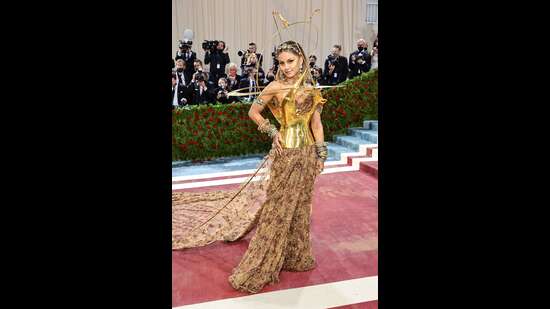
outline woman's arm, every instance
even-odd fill
[[[322,109],[322,106],[318,105],[317,108],[313,114],[311,122],[311,127],[316,143],[323,143],[324,141],[324,134],[320,113],[320,109]]]
[[[271,84],[266,87],[254,101],[249,110],[248,114],[251,119],[258,125],[262,124],[266,120],[261,115],[261,113],[264,109],[267,103],[271,101],[274,95],[273,91]]]
[[[325,144],[324,143],[324,133],[321,118],[322,104],[318,104],[316,109],[312,116],[311,125],[312,133],[313,133],[316,144],[317,145]],[[323,171],[324,167],[324,160],[319,158],[318,157],[318,161],[317,165],[320,173]]]
[[[261,113],[264,109],[266,104],[272,100],[274,96],[276,88],[275,82],[271,82],[255,100],[251,106],[248,113],[249,117],[259,126],[265,123],[266,119],[262,117]],[[280,155],[282,151],[282,138],[278,132],[273,137],[273,144]]]

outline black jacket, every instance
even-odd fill
[[[350,54],[349,61],[349,70],[350,68],[349,77],[351,78],[355,77],[362,74],[362,73],[367,72],[370,70],[371,66],[371,61],[372,57],[371,56],[366,49],[362,51],[357,50]],[[352,56],[356,57],[361,54],[363,58],[366,61],[362,64],[360,64],[356,61],[352,61]]]
[[[331,77],[326,76],[328,80],[336,79],[337,83],[340,83],[346,80],[349,72],[347,57],[339,56],[336,60],[336,64],[334,72],[333,72]],[[324,65],[324,74],[328,74],[329,69],[328,68],[329,63],[329,59],[327,58]]]
[[[247,88],[243,90],[241,91],[243,92],[248,92],[248,88],[250,87],[250,81],[248,77],[246,77],[241,79],[239,84],[239,88]],[[259,78],[258,80],[259,84],[256,86],[262,86],[264,85],[263,80]],[[256,89],[256,91],[260,91],[260,89]],[[254,78],[254,83],[256,83],[256,81]]]
[[[224,90],[223,88],[220,88],[219,86],[215,88],[214,87],[212,93],[212,97],[215,99],[213,100],[221,103],[224,104],[230,103],[236,101],[236,97],[231,97],[229,98],[226,96],[221,95],[219,99],[217,96],[219,92]],[[230,90],[226,89],[225,89],[228,92],[230,92]]]
[[[341,82],[338,74],[337,73],[336,77],[334,73],[336,73],[336,67],[333,73],[329,75],[329,71],[326,71],[319,80],[320,85],[336,85],[340,83]]]
[[[187,87],[181,84],[178,84],[172,87],[171,104],[173,105],[174,96],[177,95],[177,98],[178,106],[183,106],[187,105],[192,104],[192,96],[190,90],[189,92],[189,87]],[[186,101],[184,100],[182,99],[186,99]]]
[[[194,89],[193,92],[193,104],[196,105],[211,103],[215,103],[215,98],[212,97],[212,90],[207,85],[207,89],[201,94],[200,89],[198,84],[196,84]]]
[[[191,84],[192,76],[185,71],[181,72],[176,71],[176,74],[180,84],[185,84],[185,86],[189,86]]]
[[[250,87],[250,80],[248,76],[246,77],[241,79],[239,86],[239,88],[246,88],[241,91],[241,92],[245,93],[252,92],[258,92],[262,90],[256,86],[263,86],[264,84],[262,80],[260,79],[258,80],[259,84],[254,86],[251,90]],[[257,97],[258,93],[253,95],[247,96],[240,96],[241,100],[246,100],[248,99]],[[254,78],[254,83],[255,85],[256,81]]]
[[[212,53],[210,51],[206,51],[204,61],[204,63],[210,65],[210,80],[217,84],[219,78],[223,76],[225,71],[225,67],[230,61],[229,54],[217,50]]]
[[[229,91],[233,91],[239,89],[239,85],[242,78],[243,77],[237,74],[234,82],[230,79],[228,78],[230,77],[224,76],[226,77],[229,90]]]
[[[186,54],[182,54],[181,51],[177,50],[175,59],[176,61],[181,58],[182,60],[183,58],[186,63],[186,67],[185,71],[188,75],[192,76],[192,75],[194,71],[194,62],[196,59],[196,53],[192,51],[190,51]]]

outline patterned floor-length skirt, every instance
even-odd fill
[[[265,161],[263,178],[249,184],[238,191],[220,191],[197,193],[173,193],[173,249],[180,249],[205,245],[217,240],[232,241],[240,239],[256,226],[256,230],[242,259],[229,276],[229,283],[236,289],[252,293],[259,292],[265,285],[278,282],[280,270],[293,271],[306,271],[315,268],[315,261],[311,247],[310,232],[313,187],[315,179],[318,174],[315,146],[307,146],[299,148],[284,149],[280,156],[272,150]]]

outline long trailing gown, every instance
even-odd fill
[[[265,285],[279,282],[279,271],[305,271],[315,268],[315,263],[310,240],[310,222],[314,181],[318,174],[316,150],[310,124],[314,111],[325,103],[318,89],[314,90],[299,104],[296,98],[297,92],[295,88],[290,90],[281,103],[275,98],[266,104],[280,125],[280,132],[283,139],[283,151],[280,156],[272,149],[254,175],[237,190],[202,192],[174,192],[172,196],[172,250],[203,246],[216,241],[235,241],[242,238],[256,226],[256,232],[251,239],[248,249],[229,277],[229,282],[235,289],[252,293],[259,292]]]

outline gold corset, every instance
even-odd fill
[[[280,105],[275,102],[271,102],[267,105],[280,125],[280,129],[279,130],[283,140],[283,148],[297,148],[305,146],[313,145],[315,142],[310,125],[311,119],[318,104],[323,104],[326,100],[322,98],[319,91],[314,91],[307,100],[313,100],[312,104],[305,104],[306,106],[310,105],[307,111],[300,111],[296,104],[296,89],[291,89]],[[276,96],[273,101],[277,101]]]

